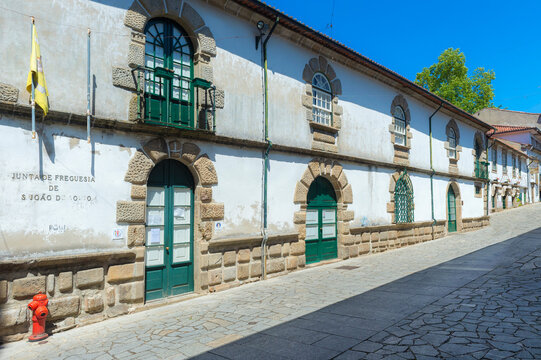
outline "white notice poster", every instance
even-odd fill
[[[150,230],[150,234],[149,245],[158,245],[160,244],[161,236],[161,232],[160,234],[161,229],[158,228],[154,228]]]

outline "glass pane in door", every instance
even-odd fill
[[[173,243],[172,262],[177,263],[189,261],[191,260],[191,249],[190,245],[191,233],[191,222],[192,216],[191,212],[192,192],[190,188],[174,187],[173,202],[174,202],[173,213]]]
[[[306,213],[306,224],[317,224],[318,222],[318,210],[316,209],[308,209]]]

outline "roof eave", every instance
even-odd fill
[[[280,25],[305,36],[316,42],[341,54],[395,81],[434,102],[436,105],[443,104],[443,108],[472,122],[487,130],[494,129],[492,126],[475,117],[471,114],[459,108],[447,101],[400,75],[336,41],[323,34],[316,31],[283,13],[258,0],[232,0],[241,5],[249,8],[268,18],[273,20],[280,16]]]

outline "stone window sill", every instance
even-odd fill
[[[324,131],[330,133],[334,134],[338,133],[339,129],[335,128],[335,127],[322,124],[313,121],[309,121],[309,122],[311,129],[315,129]]]
[[[410,146],[397,144],[395,142],[394,147],[394,148],[399,150],[408,151],[410,150]]]

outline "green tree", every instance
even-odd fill
[[[495,74],[493,70],[486,70],[482,67],[475,69],[472,76],[468,76],[468,69],[465,65],[465,55],[458,49],[448,48],[442,52],[438,58],[438,62],[423,70],[416,75],[415,83],[450,102],[456,106],[470,113],[474,113],[479,110],[488,107],[494,107],[492,100],[494,96],[494,92],[492,82],[495,78]]]

